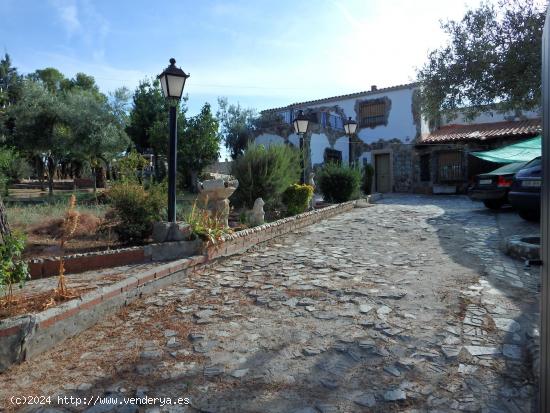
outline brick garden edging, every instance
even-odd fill
[[[216,259],[242,252],[257,244],[350,210],[354,208],[355,202],[352,201],[305,213],[234,233],[223,238],[222,244],[208,248],[205,255],[199,255],[160,265],[154,269],[144,271],[108,286],[99,288],[83,295],[78,299],[69,301],[39,313],[12,317],[0,321],[0,373],[6,370],[12,365],[24,361],[53,347],[65,339],[81,332],[92,326],[101,319],[145,294],[149,294],[172,283],[184,280],[191,273]],[[127,249],[131,253],[140,254],[140,247]]]
[[[141,263],[151,261],[150,257],[145,256],[145,246],[138,246],[111,250],[68,255],[63,257],[64,261],[64,266],[66,274],[77,273],[91,270]],[[49,257],[29,260],[28,263],[29,272],[32,279],[44,278],[54,276],[59,274],[59,267],[60,257]]]
[[[89,328],[105,316],[112,314],[117,310],[145,294],[151,293],[169,284],[185,279],[189,273],[193,272],[197,266],[207,261],[205,256],[195,256],[158,266],[154,269],[142,272],[106,287],[101,287],[76,299],[63,303],[56,307],[34,314],[18,316],[0,320],[0,372],[6,371],[10,365],[22,362],[53,347],[60,342]]]

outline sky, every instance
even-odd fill
[[[11,56],[13,64],[24,74],[45,67],[55,67],[71,78],[79,71],[93,76],[105,94],[123,85],[133,91],[142,79],[155,76],[167,66],[169,58],[174,57],[181,68],[190,75],[185,88],[188,98],[189,115],[197,114],[206,101],[216,109],[218,96],[226,96],[230,102],[260,110],[287,105],[296,102],[368,90],[373,84],[381,88],[415,81],[415,69],[423,65],[429,50],[436,48],[446,40],[440,26],[440,20],[461,18],[467,7],[475,7],[481,0],[249,0],[222,1],[218,0],[166,0],[157,2],[140,0],[0,0],[0,47]]]

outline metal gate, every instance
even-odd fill
[[[463,181],[463,153],[460,151],[453,151],[449,152],[438,152],[438,182],[448,182]]]

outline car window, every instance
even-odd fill
[[[536,167],[541,165],[541,157],[538,157],[534,159],[526,164],[523,169],[531,168]]]

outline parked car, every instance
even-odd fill
[[[519,215],[523,218],[530,221],[538,221],[540,218],[540,197],[542,178],[541,157],[537,157],[525,165],[521,170],[517,172],[508,196],[511,204],[517,209]]]
[[[477,175],[475,178],[475,182],[468,192],[470,199],[477,201],[482,201],[487,208],[494,209],[498,209],[508,202],[508,193],[512,184],[514,176],[527,162],[514,162],[500,167],[490,172]]]

